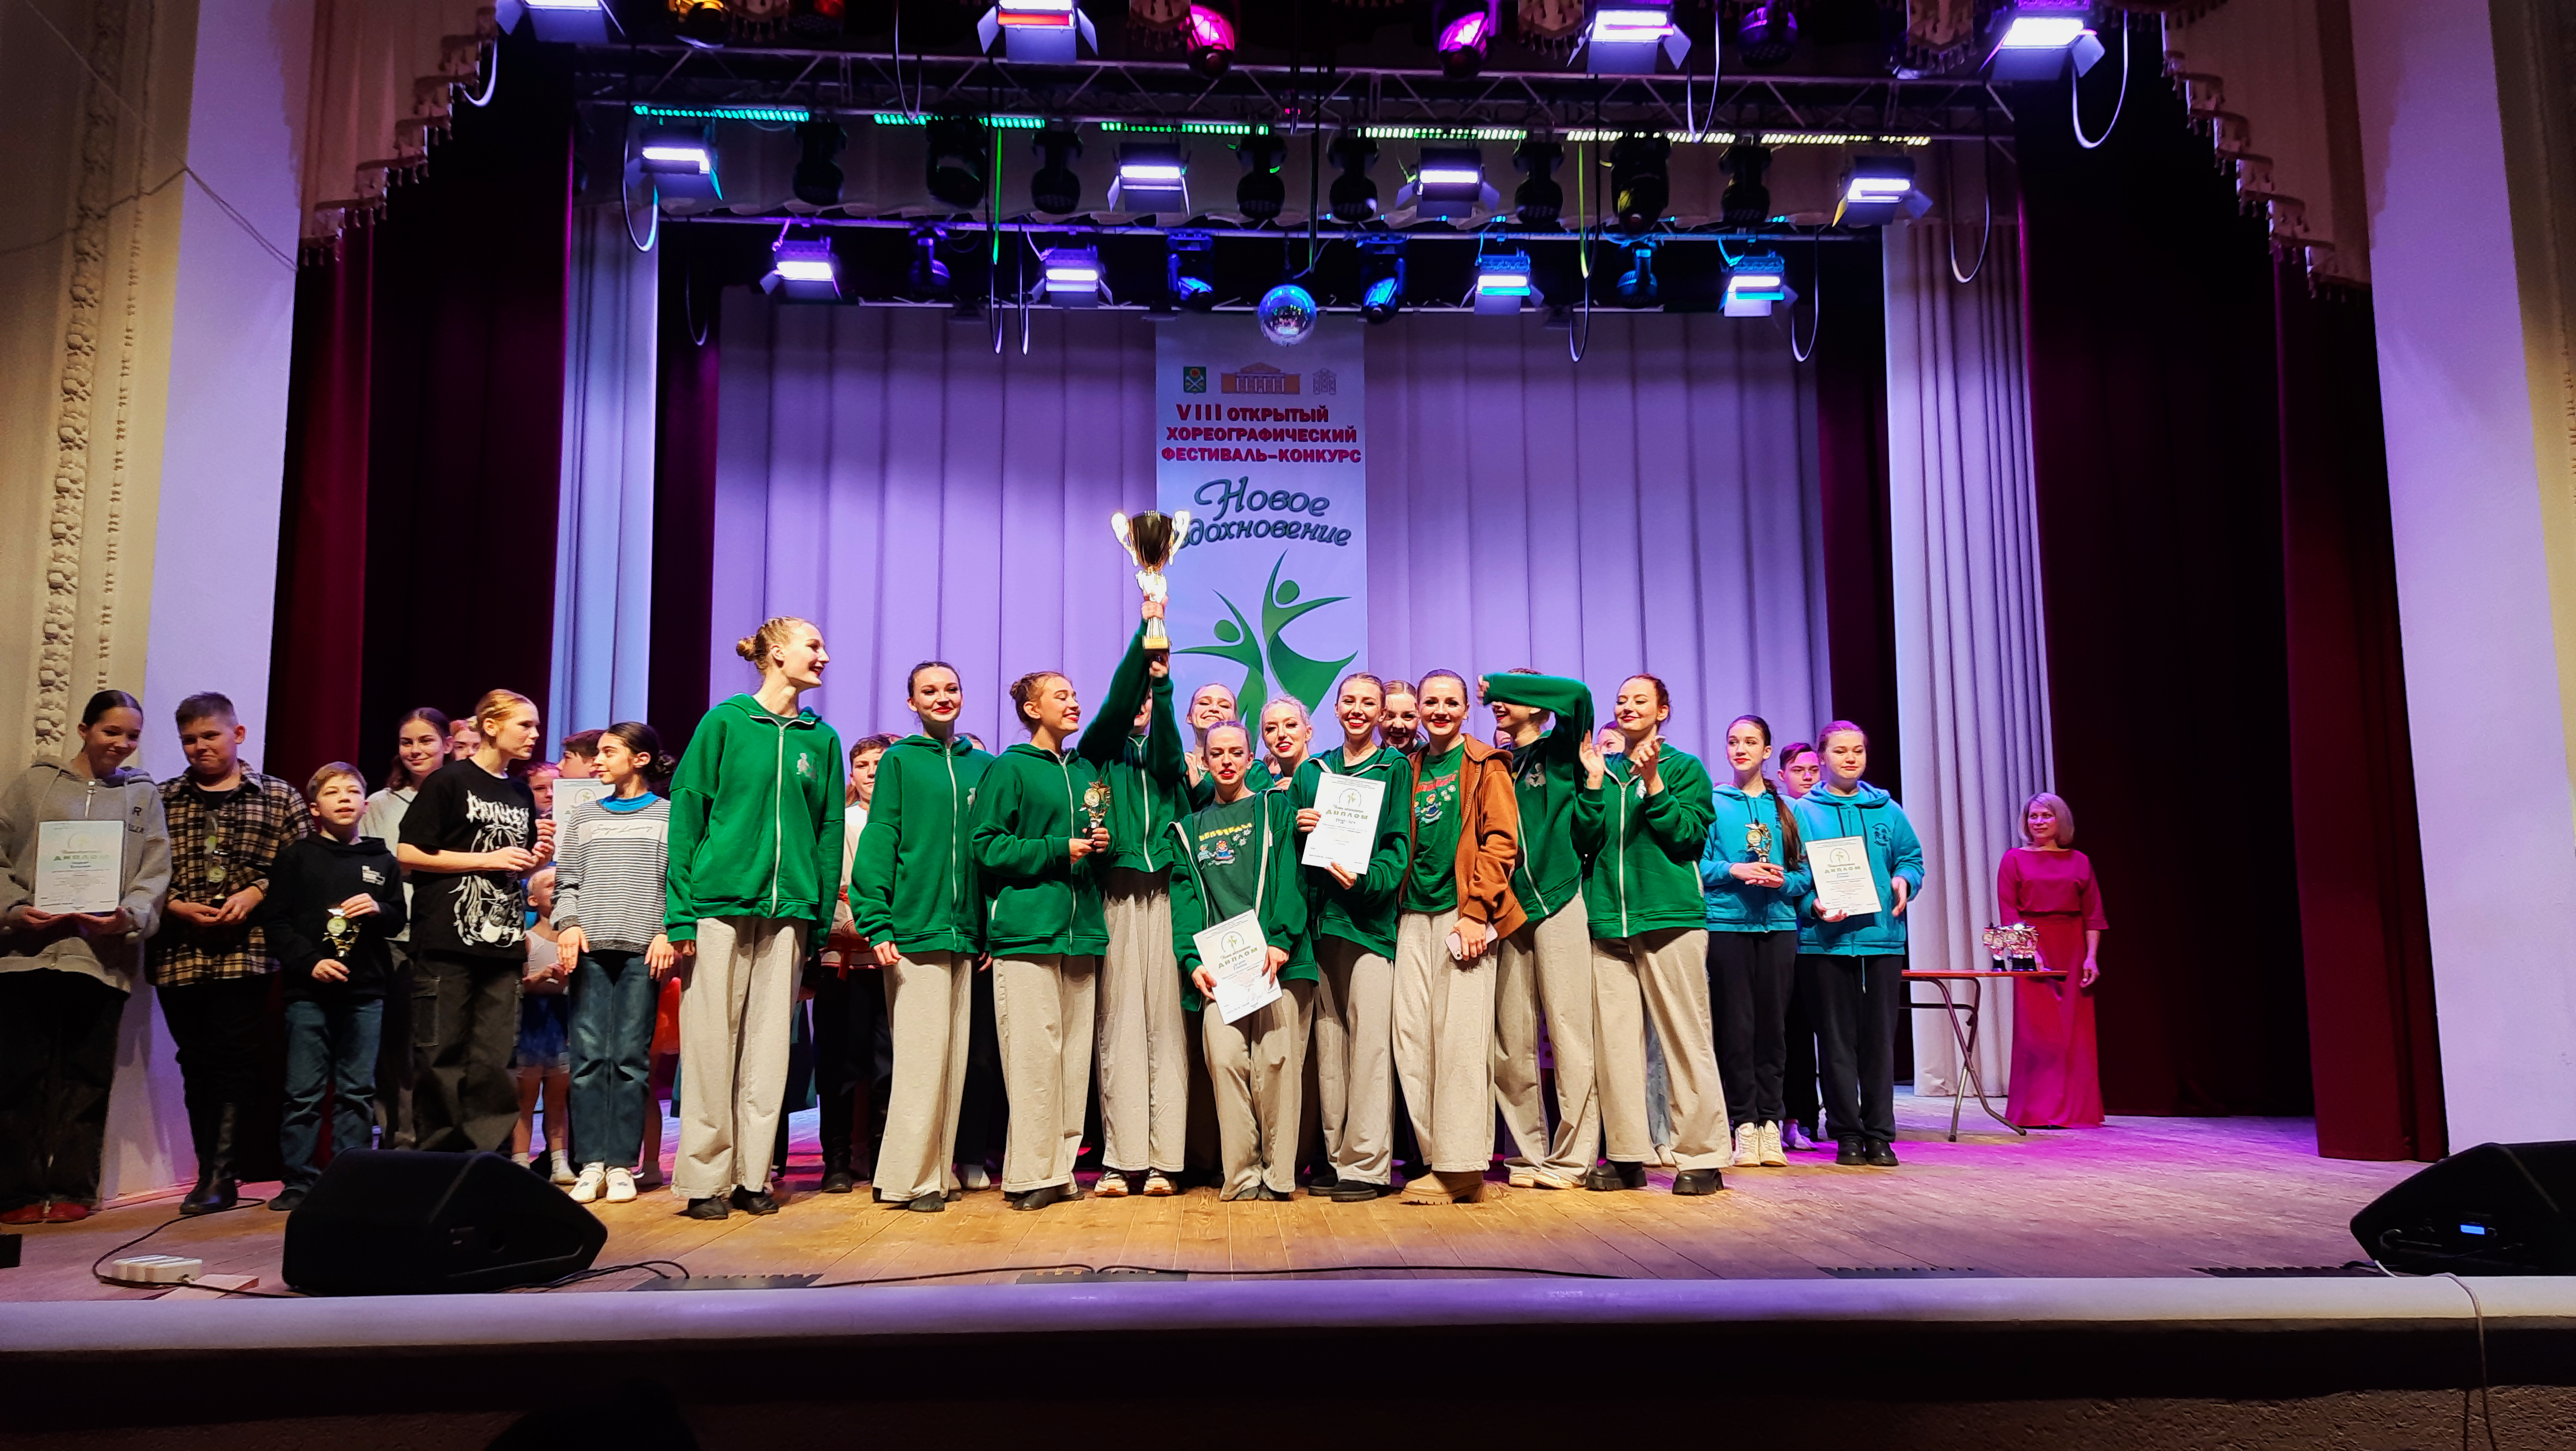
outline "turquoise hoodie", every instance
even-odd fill
[[[1773,789],[1751,797],[1730,782],[1715,787],[1714,816],[1699,868],[1706,895],[1706,919],[1709,930],[1750,933],[1793,930],[1798,926],[1796,903],[1810,888],[1803,860],[1790,862],[1780,814],[1781,793]],[[1783,887],[1775,889],[1748,884],[1730,874],[1730,865],[1765,860],[1785,866]],[[1767,834],[1767,857],[1748,843]]]
[[[1852,796],[1838,796],[1822,785],[1793,805],[1803,840],[1808,844],[1855,835],[1867,841],[1873,880],[1881,902],[1893,904],[1891,878],[1907,881],[1910,904],[1919,895],[1923,882],[1922,854],[1918,838],[1901,806],[1886,792],[1863,781]],[[1813,955],[1869,956],[1902,954],[1907,948],[1906,920],[1887,911],[1827,923],[1814,916],[1812,877],[1795,899],[1799,912],[1799,953]]]

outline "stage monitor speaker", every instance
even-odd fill
[[[2483,1143],[2427,1167],[2392,1188],[2354,1217],[2352,1231],[2366,1254],[2391,1271],[2410,1274],[2513,1275],[2576,1275],[2576,1140],[2519,1144]]]
[[[608,1235],[598,1219],[551,1184],[498,1154],[354,1150],[337,1155],[286,1225],[282,1278],[294,1289],[313,1295],[384,1295],[491,1291],[545,1283],[590,1267]]]

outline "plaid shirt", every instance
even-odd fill
[[[299,793],[284,781],[244,768],[240,788],[222,806],[210,809],[184,775],[159,784],[172,851],[171,900],[218,906],[234,893],[255,887],[266,891],[272,865],[286,845],[310,834],[310,816]],[[278,970],[262,926],[242,923],[201,928],[166,910],[159,929],[149,944],[148,962],[151,981],[160,986],[183,986],[258,976]]]

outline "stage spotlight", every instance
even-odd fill
[[[531,23],[535,39],[544,42],[603,44],[612,39],[613,18],[603,0],[500,0],[495,9],[498,28],[505,34],[515,30],[523,14]]]
[[[719,199],[721,191],[710,133],[706,127],[653,126],[642,133],[635,164],[642,175],[650,177],[661,197]]]
[[[840,300],[838,263],[828,240],[795,241],[782,237],[773,246],[773,269],[760,280],[764,291],[793,302],[836,302]]]
[[[1794,295],[1785,283],[1785,260],[1777,253],[1746,254],[1729,269],[1722,302],[1722,314],[1731,317],[1769,316],[1774,305],[1794,301]]]
[[[1422,150],[1416,176],[1400,193],[1399,206],[1410,203],[1419,219],[1454,219],[1472,216],[1480,208],[1492,208],[1499,200],[1499,194],[1483,182],[1481,151],[1474,147],[1426,147]]]
[[[1496,0],[1442,0],[1434,9],[1435,47],[1446,79],[1465,80],[1478,74],[1485,63],[1497,28]]]
[[[1259,222],[1276,219],[1285,203],[1285,186],[1279,175],[1285,143],[1280,136],[1263,129],[1248,136],[1234,148],[1245,172],[1237,186],[1237,210],[1249,220]]]
[[[927,122],[926,188],[934,198],[953,207],[972,211],[987,201],[991,143],[985,125],[978,120],[956,117],[936,117]]]
[[[1159,213],[1189,211],[1185,163],[1177,144],[1158,142],[1121,143],[1118,177],[1112,182],[1109,199],[1110,209]]]
[[[1076,0],[1001,0],[978,20],[977,31],[983,52],[1015,63],[1062,64],[1077,61],[1084,46],[1097,50],[1096,34],[1090,18],[1081,11]]]
[[[1894,221],[1901,210],[1920,215],[1930,202],[1914,190],[1914,162],[1902,157],[1855,157],[1846,172],[1835,223],[1850,226],[1879,226]]]
[[[1797,20],[1789,5],[1775,0],[1747,11],[1737,31],[1739,52],[1746,63],[1759,66],[1776,65],[1790,57],[1798,34]]]
[[[686,43],[704,48],[721,47],[729,37],[730,18],[727,0],[668,0],[668,7],[674,19],[679,37]]]
[[[1394,236],[1380,236],[1359,239],[1363,285],[1360,306],[1361,315],[1371,324],[1381,324],[1391,320],[1401,311],[1405,284],[1404,239]]]
[[[1474,311],[1480,315],[1517,314],[1533,296],[1530,258],[1526,253],[1485,254],[1478,259]]]
[[[791,189],[797,198],[819,208],[836,206],[841,202],[844,176],[835,159],[846,143],[846,133],[839,125],[824,120],[809,120],[794,127],[801,157],[792,172]]]
[[[914,296],[926,300],[948,296],[951,286],[951,270],[936,256],[936,248],[943,234],[937,226],[923,226],[915,228],[913,235],[915,254],[910,271],[910,283]]]
[[[1306,289],[1293,283],[1283,283],[1273,288],[1262,297],[1257,310],[1258,324],[1263,335],[1275,344],[1286,346],[1301,343],[1311,336],[1317,323],[1318,314],[1314,299]]]
[[[1614,142],[1609,153],[1613,211],[1622,225],[1633,234],[1652,225],[1662,216],[1669,202],[1668,169],[1670,141],[1661,134],[1631,133]]]
[[[1169,300],[1164,309],[1174,305],[1195,312],[1212,311],[1218,299],[1212,281],[1193,270],[1206,268],[1213,262],[1212,239],[1208,231],[1192,229],[1177,229],[1167,233],[1167,285]]]
[[[1081,181],[1068,165],[1069,158],[1080,155],[1083,146],[1071,125],[1048,125],[1038,133],[1032,145],[1032,153],[1042,162],[1031,178],[1030,193],[1032,208],[1038,212],[1061,215],[1078,211],[1081,205]]]
[[[1232,0],[1219,0],[1219,4],[1202,0],[1189,6],[1182,20],[1183,37],[1189,65],[1194,72],[1208,79],[1219,78],[1231,68],[1235,54],[1237,33]]]
[[[1563,145],[1552,141],[1526,140],[1514,152],[1514,167],[1528,176],[1515,191],[1515,206],[1518,218],[1524,225],[1547,226],[1557,222],[1563,207],[1563,187],[1552,178],[1552,172],[1563,162]]]
[[[1378,155],[1376,141],[1345,131],[1333,141],[1328,150],[1328,159],[1343,172],[1331,184],[1328,195],[1332,217],[1339,221],[1353,226],[1375,218],[1378,210],[1378,187],[1366,174]]]
[[[1655,74],[1659,56],[1668,58],[1677,70],[1682,66],[1691,41],[1672,23],[1672,0],[1591,0],[1589,15],[1577,48],[1589,72],[1596,74]]]
[[[1721,198],[1722,221],[1729,226],[1750,226],[1766,221],[1771,214],[1769,193],[1763,182],[1771,157],[1770,149],[1740,137],[1723,155],[1721,163],[1730,178]]]
[[[1996,81],[2051,81],[2062,73],[2071,57],[2078,77],[2088,72],[2105,52],[2091,27],[2091,0],[2022,0],[1997,10],[1989,28],[1994,44],[1987,61],[1990,78]]]
[[[1103,274],[1096,249],[1056,248],[1042,252],[1042,285],[1049,302],[1060,307],[1095,307],[1102,301]]]
[[[1653,269],[1653,243],[1641,242],[1630,247],[1630,265],[1615,282],[1616,292],[1622,305],[1633,308],[1654,307],[1659,301],[1657,281]]]

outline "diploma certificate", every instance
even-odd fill
[[[1315,806],[1319,819],[1316,828],[1309,835],[1300,859],[1304,866],[1320,867],[1338,864],[1356,878],[1364,876],[1376,843],[1377,825],[1387,783],[1382,779],[1340,775],[1326,770],[1321,778]]]
[[[1806,859],[1813,876],[1816,911],[1820,914],[1836,910],[1852,916],[1874,914],[1883,909],[1870,867],[1867,841],[1859,835],[1805,842]]]
[[[604,799],[612,793],[606,782],[589,778],[559,778],[553,785],[553,817],[558,825],[559,838],[556,845],[558,858],[572,845],[569,836],[563,834],[563,826],[576,806],[584,802]]]
[[[1274,1002],[1283,995],[1278,983],[1264,972],[1268,944],[1254,912],[1241,913],[1194,934],[1193,941],[1214,983],[1213,999],[1223,1020],[1230,1024]]]
[[[116,911],[120,905],[124,824],[119,820],[49,821],[39,824],[36,871],[31,905],[39,911],[60,914],[101,914]]]

